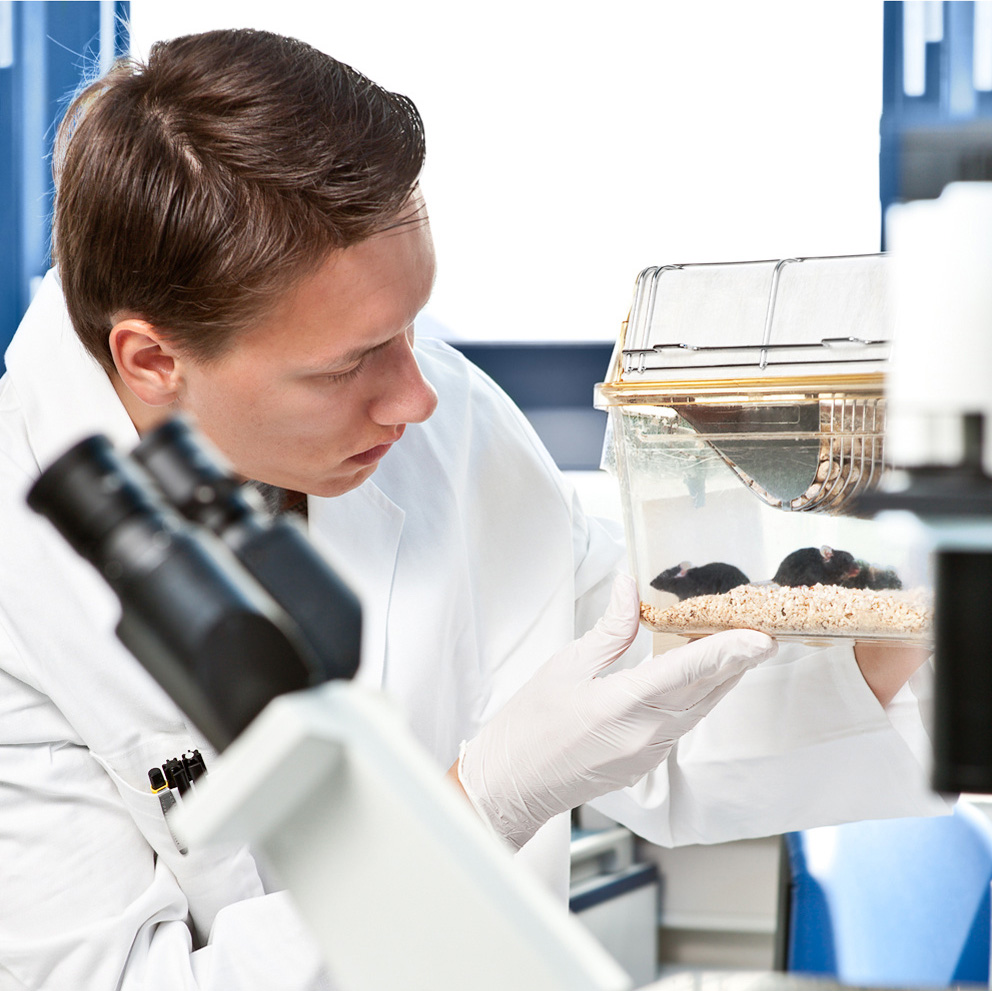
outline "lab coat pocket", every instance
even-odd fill
[[[227,904],[263,894],[264,890],[252,857],[245,847],[189,847],[175,828],[173,811],[168,799],[164,807],[160,794],[154,794],[150,789],[140,789],[131,783],[147,775],[147,767],[158,766],[163,760],[189,749],[190,741],[171,738],[147,743],[134,750],[111,757],[93,755],[113,781],[130,815],[161,863],[172,872],[187,898],[190,914],[198,934],[205,940],[208,936],[216,913]]]
[[[147,781],[147,767],[158,765],[180,746],[189,746],[187,741],[177,741],[176,737],[158,735],[154,741],[148,741],[126,752],[110,755],[92,754],[112,780],[127,810],[138,828],[157,855],[162,857],[172,866],[173,861],[186,855],[185,844],[175,832],[171,813],[176,801],[175,789],[169,789],[160,794],[153,793],[150,786],[138,787],[136,782]],[[169,795],[164,801],[162,795]]]

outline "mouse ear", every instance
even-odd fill
[[[679,577],[684,577],[687,572],[691,566],[691,561],[682,561],[679,566],[680,570],[679,573]]]
[[[824,561],[830,560],[833,555],[833,549],[827,545],[823,545],[820,549],[821,555]]]

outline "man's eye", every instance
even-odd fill
[[[339,382],[354,378],[364,367],[366,360],[364,356],[359,362],[350,368],[341,372],[331,373],[321,376],[329,381]]]

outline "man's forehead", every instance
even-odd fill
[[[353,246],[331,253],[316,270],[299,282],[264,320],[251,329],[252,336],[266,339],[261,348],[273,352],[284,350],[288,359],[303,371],[330,371],[354,361],[407,330],[430,299],[436,273],[430,236],[421,232],[426,222],[419,213],[410,211],[408,222]]]

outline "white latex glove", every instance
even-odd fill
[[[475,738],[462,744],[457,772],[461,785],[481,816],[514,848],[519,848],[550,818],[606,793],[633,784],[667,757],[676,741],[709,712],[747,670],[774,654],[778,645],[768,635],[748,630],[722,632],[645,660],[637,666],[600,677],[595,675],[622,655],[637,634],[639,605],[635,581],[624,574],[615,581],[608,610],[592,630],[557,653],[518,691]]]

